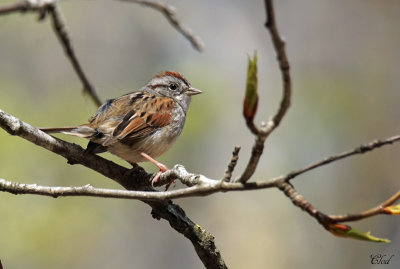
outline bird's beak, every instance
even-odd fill
[[[189,96],[194,95],[201,94],[202,92],[202,91],[192,87],[191,87],[185,91],[185,94]]]

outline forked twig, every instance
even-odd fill
[[[260,129],[253,128],[253,132],[257,131],[258,132],[253,146],[251,155],[247,165],[240,177],[234,181],[243,182],[243,183],[248,181],[254,173],[258,165],[260,158],[263,153],[265,141],[268,137],[278,126],[290,107],[292,88],[291,83],[290,68],[285,49],[285,43],[280,36],[279,32],[278,32],[272,0],[265,0],[265,4],[267,19],[266,26],[270,33],[271,37],[277,56],[278,61],[282,76],[283,86],[283,96],[279,107],[275,115],[269,120],[267,125],[263,125]]]
[[[231,180],[233,171],[236,166],[237,162],[239,158],[239,152],[241,148],[240,146],[235,146],[235,147],[232,153],[232,157],[229,164],[228,164],[227,168],[225,172],[225,174],[222,180],[226,182],[230,182]]]

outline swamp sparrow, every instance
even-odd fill
[[[90,140],[86,151],[92,153],[101,153],[107,151],[125,160],[136,167],[138,162],[150,161],[157,166],[160,170],[154,178],[153,183],[160,177],[161,173],[169,170],[166,166],[153,159],[158,157],[167,151],[177,139],[183,128],[191,96],[202,93],[200,90],[191,87],[187,80],[179,72],[165,71],[155,76],[143,87],[139,91],[126,94],[115,99],[107,100],[89,120],[89,123],[71,127],[51,128],[42,128],[41,130],[47,133],[62,133],[82,137]]]

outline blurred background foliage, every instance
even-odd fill
[[[234,145],[242,146],[237,172],[245,167],[254,138],[246,128],[241,113],[247,66],[247,54],[258,50],[260,101],[256,121],[266,120],[276,109],[281,95],[281,79],[268,33],[264,27],[265,15],[262,1],[195,1],[169,0],[178,10],[179,18],[206,42],[204,53],[197,53],[184,38],[176,32],[157,11],[137,5],[115,1],[61,1],[76,52],[86,72],[104,100],[138,89],[157,72],[169,69],[181,71],[194,86],[205,92],[194,98],[184,131],[177,144],[159,160],[171,167],[179,162],[189,170],[214,178],[222,177]],[[268,141],[254,180],[283,174],[325,157],[354,147],[362,143],[400,133],[400,75],[399,1],[351,1],[317,0],[295,1],[275,1],[279,29],[287,41],[287,50],[292,69],[294,91],[292,107],[282,124]],[[189,241],[171,229],[166,222],[151,219],[149,207],[137,201],[91,198],[64,198],[54,199],[29,195],[15,196],[0,192],[0,258],[5,268],[203,268]],[[218,194],[208,197],[182,199],[177,201],[191,218],[214,235],[229,268],[370,268],[370,254],[395,254],[387,268],[397,268],[400,263],[400,243],[399,218],[382,216],[350,224],[362,231],[371,230],[374,235],[392,239],[392,244],[378,244],[333,237],[311,218],[296,208],[277,189],[251,192]],[[47,20],[38,23],[36,13],[0,16],[0,108],[35,126],[59,126],[84,123],[96,109],[90,99],[81,95],[81,86]],[[294,184],[309,201],[326,213],[335,214],[360,211],[371,207],[386,199],[399,188],[399,171],[400,145],[392,145],[365,155],[351,158],[308,173],[294,180]],[[97,187],[120,188],[112,181],[78,165],[71,166],[62,158],[0,130],[0,177],[17,182],[69,186],[91,184]],[[60,135],[64,139],[85,146],[86,141]],[[107,153],[103,156],[127,165]],[[146,170],[155,171],[155,167],[145,164]],[[1,4],[13,2],[1,0]]]

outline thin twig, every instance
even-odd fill
[[[51,16],[52,22],[53,27],[57,37],[58,37],[67,57],[70,61],[76,73],[81,81],[83,85],[83,89],[84,93],[88,94],[96,105],[100,106],[102,103],[95,89],[84,72],[72,46],[71,38],[70,38],[64,21],[63,16],[59,7],[56,3],[52,5],[48,5],[48,10]]]
[[[292,91],[289,60],[288,60],[285,49],[285,43],[278,32],[272,0],[265,0],[265,4],[267,19],[265,26],[266,26],[270,33],[277,57],[282,76],[283,86],[283,95],[278,110],[266,126],[261,126],[261,130],[257,134],[255,142],[252,149],[252,153],[248,163],[244,171],[240,177],[234,181],[247,182],[253,175],[258,165],[259,161],[264,149],[264,143],[268,136],[277,128],[290,107]],[[256,131],[252,130],[253,134]]]
[[[25,0],[21,0],[21,1],[14,3],[5,5],[0,7],[0,15],[4,15],[15,12],[25,12],[29,10],[30,8],[29,2]]]
[[[313,206],[301,195],[300,195],[290,183],[284,181],[280,181],[277,185],[278,188],[291,200],[294,205],[300,208],[309,214],[316,219],[319,223],[325,227],[327,227],[329,223],[331,223],[332,222],[328,216],[318,210]]]
[[[255,138],[255,141],[253,145],[251,155],[247,165],[245,169],[239,178],[235,179],[235,182],[240,182],[244,183],[248,181],[254,173],[258,165],[259,160],[263,152],[264,147],[264,143],[267,137],[263,133],[259,133]]]
[[[31,0],[23,0],[12,4],[0,7],[0,15],[7,14],[14,12],[38,12],[40,16],[40,19],[43,19],[46,11],[50,13],[55,34],[58,38],[64,50],[67,57],[70,61],[74,70],[78,76],[83,86],[84,93],[88,94],[95,104],[96,106],[100,106],[102,102],[101,101],[94,87],[90,82],[87,76],[84,72],[78,59],[74,51],[71,40],[67,31],[66,27],[61,11],[58,5],[57,0],[35,1]]]
[[[231,159],[225,172],[225,174],[222,180],[226,182],[232,181],[231,180],[233,171],[236,166],[237,162],[239,158],[239,152],[241,148],[240,146],[235,146],[234,150],[233,150]]]
[[[249,129],[253,134],[257,136],[258,135],[261,133],[261,129],[255,124],[253,120],[247,120],[246,118],[246,124]]]
[[[193,34],[192,30],[187,27],[182,23],[180,21],[177,17],[176,12],[176,8],[172,6],[162,2],[158,2],[146,0],[120,0],[118,1],[131,2],[136,3],[145,6],[150,7],[162,13],[167,19],[170,24],[188,40],[189,40],[192,45],[196,50],[201,51],[204,49],[204,44],[200,37]]]
[[[277,58],[281,72],[282,76],[283,84],[283,94],[279,109],[275,115],[265,131],[267,133],[271,133],[280,123],[290,106],[291,100],[292,88],[291,84],[290,67],[287,55],[285,49],[285,43],[278,32],[273,5],[273,0],[265,0],[265,5],[267,16],[267,21],[265,25],[270,32],[272,40],[275,50],[277,54]]]
[[[290,183],[285,181],[279,181],[276,186],[291,200],[293,204],[306,212],[318,221],[325,229],[330,230],[331,224],[360,220],[381,214],[388,214],[385,209],[385,207],[390,206],[400,198],[400,191],[398,191],[386,201],[379,205],[363,212],[354,214],[338,215],[327,215],[322,212],[318,210],[301,195],[300,195]]]
[[[285,190],[285,188],[295,191],[289,181],[298,176],[309,171],[333,162],[358,154],[363,154],[386,145],[390,145],[400,141],[400,135],[396,135],[383,140],[376,140],[340,154],[331,156],[310,165],[302,169],[296,170],[277,180],[277,186],[291,199],[294,204],[307,212],[316,219],[322,225],[329,230],[329,225],[335,223],[341,222],[354,221],[370,217],[379,214],[384,214],[383,208],[392,204],[398,199],[400,198],[400,191],[399,191],[383,203],[369,210],[360,213],[354,214],[338,215],[340,216],[327,215],[316,209],[300,195],[289,195]]]
[[[336,215],[330,215],[329,218],[333,220],[335,222],[346,222],[355,221],[381,214],[387,214],[384,209],[384,208],[389,206],[396,202],[400,197],[400,190],[399,190],[392,196],[387,200],[379,205],[368,210],[364,211],[360,213],[352,214],[340,215],[334,216]]]
[[[391,144],[400,140],[400,135],[396,135],[383,140],[375,140],[366,144],[364,144],[351,150],[344,152],[340,154],[331,156],[324,159],[320,161],[314,163],[300,170],[294,171],[287,176],[286,181],[288,181],[297,176],[304,173],[316,168],[330,163],[350,156],[364,153],[383,146],[386,145]]]

